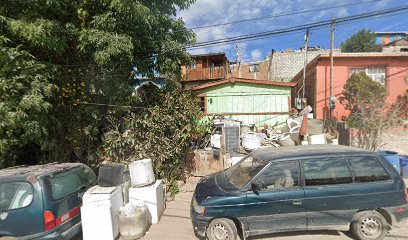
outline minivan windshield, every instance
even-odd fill
[[[249,155],[225,171],[225,174],[228,180],[236,187],[240,189],[245,186],[245,185],[251,179],[260,171],[267,165],[267,162],[256,158],[256,157]]]

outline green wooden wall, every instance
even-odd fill
[[[272,125],[286,122],[290,108],[290,103],[289,99],[291,95],[291,88],[283,86],[276,86],[264,84],[259,84],[239,82],[227,83],[207,88],[200,91],[201,96],[205,96],[206,104],[206,111],[208,115],[218,114],[222,114],[228,117],[241,121],[245,124],[255,124],[257,127],[265,124]]]

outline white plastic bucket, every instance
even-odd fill
[[[131,185],[134,187],[140,187],[148,185],[154,182],[155,179],[153,171],[152,160],[150,159],[145,159],[141,160],[136,160],[129,164],[129,169],[131,181]]]
[[[119,220],[119,226],[121,237],[121,239],[128,240],[132,239],[137,239],[145,235],[147,228],[147,208],[143,201],[140,201],[140,203],[129,203],[122,207],[121,207],[118,220]]]

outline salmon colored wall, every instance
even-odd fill
[[[388,96],[386,103],[389,104],[393,103],[397,97],[404,94],[408,88],[408,57],[373,57],[369,58],[343,57],[338,57],[334,59],[334,67],[333,94],[337,97],[336,107],[331,114],[340,120],[344,116],[349,115],[342,105],[338,100],[340,96],[342,96],[343,87],[349,77],[350,68],[372,66],[386,66],[386,83],[385,83]],[[327,100],[330,95],[330,62],[329,58],[320,58],[317,65],[316,98],[316,103],[314,107],[315,111],[315,117],[319,119],[323,119],[325,109],[327,108],[328,104]]]

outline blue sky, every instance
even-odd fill
[[[197,0],[189,9],[178,12],[177,16],[182,17],[186,24],[190,28],[209,25],[273,15],[296,12],[312,9],[318,9],[361,2],[365,2],[370,0],[244,0]],[[195,30],[197,37],[197,42],[200,42],[278,29],[320,21],[328,20],[332,17],[336,18],[365,13],[400,6],[408,4],[408,0],[375,0],[371,2],[347,7],[339,7],[326,10],[255,21]],[[304,31],[290,34],[275,36],[264,39],[220,45],[192,50],[191,54],[197,54],[219,52],[225,52],[230,60],[235,60],[235,44],[238,45],[240,54],[243,61],[255,61],[264,59],[272,49],[281,50],[289,48],[298,50],[304,43]],[[363,28],[375,31],[408,31],[408,10],[401,13],[360,20],[345,24],[335,26],[335,47],[339,47],[340,43],[344,41],[359,30]],[[326,49],[330,47],[330,35],[329,26],[319,29],[311,29],[310,46],[320,46]]]

